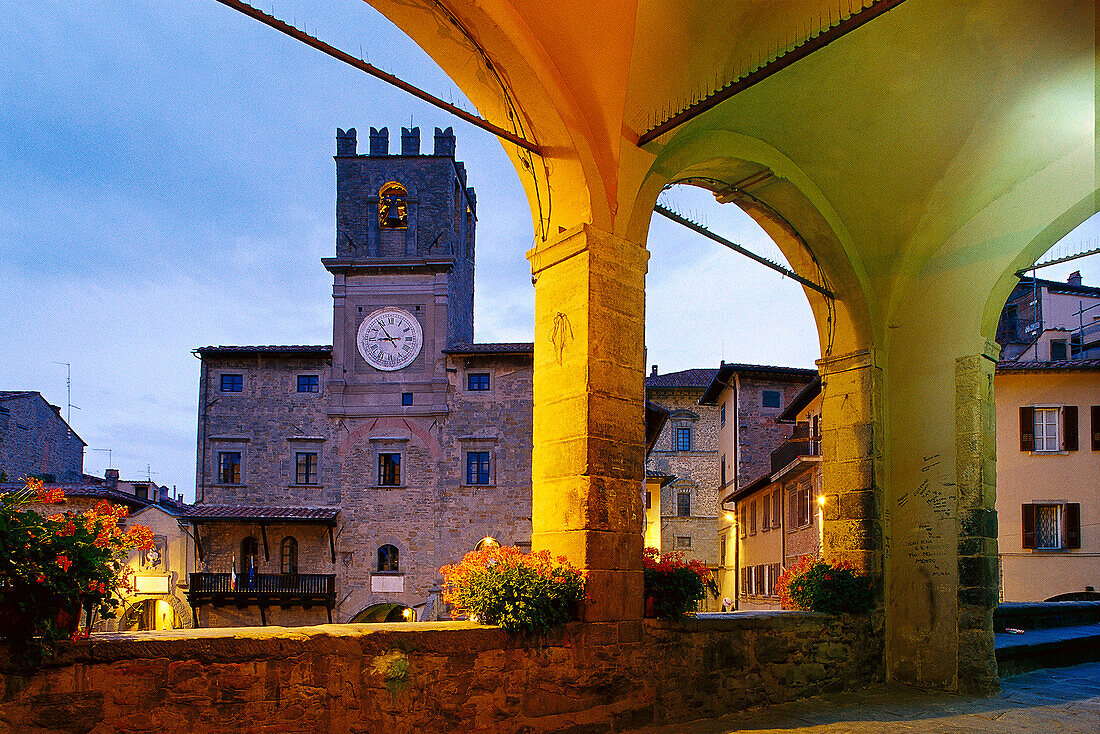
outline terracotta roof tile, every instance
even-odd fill
[[[1071,371],[1085,371],[1100,370],[1100,359],[1077,359],[1073,360],[1047,361],[999,361],[996,366],[996,373],[1019,372]]]
[[[533,354],[533,343],[527,342],[520,343],[462,343],[458,344],[442,351],[447,354]]]
[[[311,521],[333,522],[339,513],[339,507],[289,507],[214,505],[195,505],[187,508],[183,514],[184,519],[204,521],[265,520],[294,522]]]
[[[193,352],[200,355],[213,354],[253,354],[260,353],[283,354],[331,354],[332,349],[331,345],[266,345],[244,346],[221,346],[207,346],[196,348]]]

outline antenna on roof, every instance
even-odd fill
[[[53,361],[54,364],[62,365],[67,367],[67,376],[66,380],[67,396],[67,404],[66,421],[69,425],[70,432],[72,432],[71,423],[71,409],[75,407],[79,410],[81,409],[71,403],[71,363],[58,361]]]
[[[94,448],[93,451],[102,452],[108,452],[108,468],[112,468],[112,449],[108,448]]]

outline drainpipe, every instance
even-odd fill
[[[739,488],[740,467],[741,461],[740,432],[740,374],[735,371],[733,384],[734,394],[733,404],[734,408],[733,436],[734,452],[734,470],[733,474],[734,494]],[[735,579],[734,610],[738,611],[740,607],[741,573],[740,560],[740,513],[735,510],[733,527],[734,531],[733,537],[735,548]]]

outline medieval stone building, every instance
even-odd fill
[[[486,541],[529,546],[531,534],[531,344],[473,344],[473,290],[476,199],[462,163],[455,160],[452,129],[436,130],[433,153],[421,155],[418,128],[402,130],[400,155],[389,154],[387,129],[371,130],[369,153],[358,154],[355,129],[337,132],[336,256],[322,261],[333,277],[333,345],[201,347],[196,507],[188,513],[204,573],[195,573],[189,596],[202,625],[283,624],[434,616],[439,569]]]

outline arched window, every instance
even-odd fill
[[[251,571],[256,571],[258,551],[258,542],[256,538],[252,536],[248,536],[243,539],[241,543],[240,564],[240,572],[242,576],[247,577]]]
[[[282,541],[281,550],[281,562],[280,567],[283,574],[298,574],[298,541],[293,537],[288,536]]]
[[[399,553],[397,547],[389,544],[381,546],[378,550],[378,564],[377,568],[378,572],[397,572],[399,569]]]
[[[379,190],[379,226],[384,229],[406,229],[408,212],[407,191],[402,185],[396,182],[388,182]]]
[[[477,543],[475,547],[476,552],[492,548],[499,548],[500,546],[499,542],[494,537],[486,536]]]

